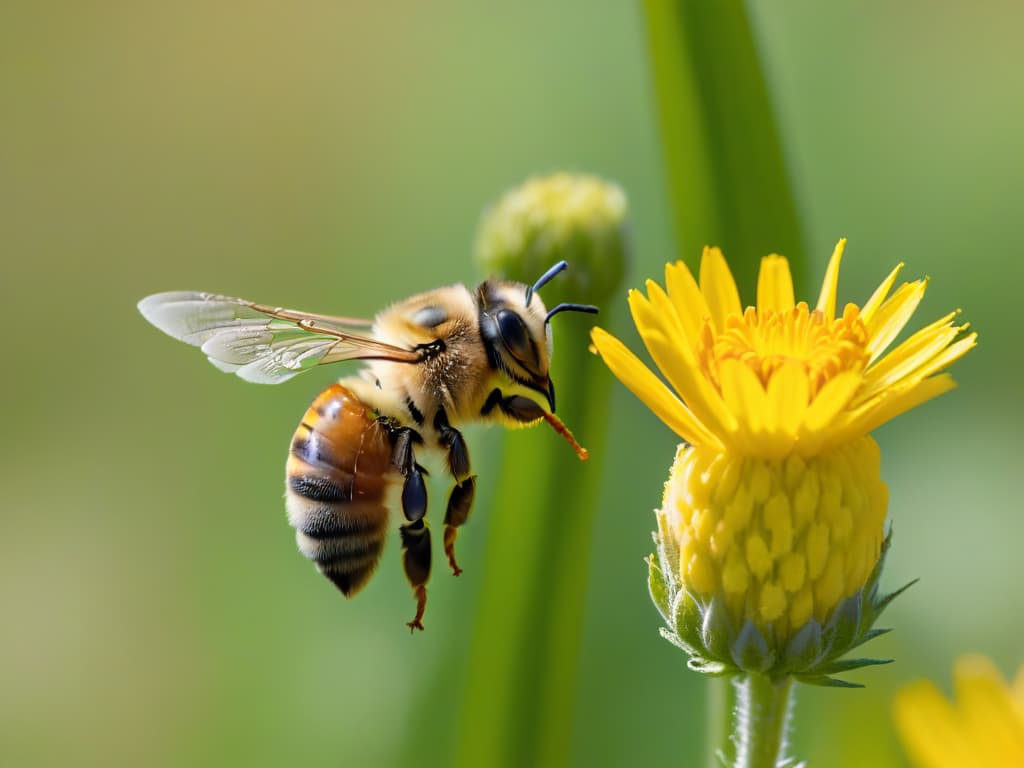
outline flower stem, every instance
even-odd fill
[[[707,677],[707,706],[706,739],[707,751],[705,768],[721,768],[732,763],[735,751],[731,736],[731,726],[736,703],[736,689],[728,677]]]
[[[730,744],[722,744],[732,750],[734,742],[736,756],[734,768],[776,768],[785,758],[786,736],[790,714],[790,695],[793,683],[788,677],[776,682],[762,674],[751,673],[735,677],[733,683],[736,696],[736,705]]]

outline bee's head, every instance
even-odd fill
[[[550,319],[561,311],[598,312],[597,308],[589,305],[571,304],[560,304],[548,311],[537,293],[545,284],[569,265],[560,260],[531,286],[516,282],[488,279],[477,288],[480,331],[491,365],[515,384],[543,395],[551,412],[555,411],[555,395],[549,372],[551,345]]]

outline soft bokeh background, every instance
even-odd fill
[[[564,168],[597,172],[621,183],[630,197],[636,258],[628,282],[635,285],[677,254],[668,221],[639,11],[629,3],[399,3],[213,4],[188,2],[5,3],[0,11],[0,287],[9,335],[3,366],[0,465],[0,763],[7,765],[444,765],[459,734],[460,658],[467,648],[502,437],[497,431],[470,430],[482,484],[476,514],[460,540],[465,576],[434,575],[427,632],[411,638],[401,625],[412,606],[392,541],[375,582],[349,604],[296,553],[282,512],[282,466],[289,437],[308,402],[333,376],[319,371],[275,389],[244,385],[144,323],[133,306],[146,293],[182,287],[220,291],[318,311],[368,315],[391,300],[444,282],[477,280],[470,245],[482,206],[529,174]],[[896,260],[933,279],[918,324],[959,305],[981,334],[980,348],[954,369],[961,388],[879,431],[897,533],[886,583],[924,577],[885,617],[898,631],[874,643],[871,653],[898,657],[897,665],[856,674],[866,691],[803,691],[796,716],[798,754],[821,766],[901,766],[886,707],[895,686],[923,674],[947,682],[953,657],[967,649],[990,653],[1007,673],[1024,657],[1024,581],[1019,563],[1022,345],[1010,315],[1024,274],[1019,233],[1024,195],[1024,50],[1017,44],[1024,13],[1016,3],[763,3],[751,7],[802,215],[811,265],[798,284],[812,295],[836,238],[850,237],[840,298],[863,301]],[[644,566],[652,515],[674,448],[672,436],[623,391],[616,391],[603,500],[593,541],[574,744],[576,765],[626,765],[641,753],[653,764],[696,765],[701,753],[704,683],[657,634],[659,620],[647,597]],[[602,319],[629,339],[623,300]]]

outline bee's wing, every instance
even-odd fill
[[[138,309],[147,320],[170,336],[201,349],[216,367],[251,382],[271,384],[280,383],[317,365],[347,360],[366,359],[382,359],[413,363],[422,361],[422,352],[404,349],[346,331],[340,325],[370,325],[368,321],[305,313],[261,305],[241,299],[198,292],[169,292],[148,296],[138,303]]]

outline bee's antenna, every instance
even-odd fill
[[[568,267],[567,261],[563,260],[555,264],[542,275],[535,283],[532,287],[527,286],[525,297],[527,306],[531,302],[533,293],[538,291],[559,273]]]
[[[545,318],[545,324],[547,324],[553,316],[561,312],[567,311],[584,312],[584,313],[597,314],[599,311],[598,307],[592,305],[588,305],[568,303],[560,303],[548,312]]]

